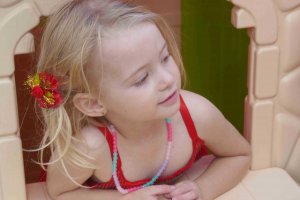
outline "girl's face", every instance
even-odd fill
[[[108,120],[116,118],[121,120],[142,121],[161,119],[168,117],[176,113],[179,109],[179,92],[181,84],[179,69],[173,58],[169,53],[167,44],[156,25],[149,23],[142,23],[125,30],[121,30],[112,35],[108,38],[104,38],[102,42],[103,76],[100,82],[101,91],[100,92],[101,96],[100,100],[108,112],[106,116]]]

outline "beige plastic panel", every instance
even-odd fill
[[[46,16],[48,16],[51,12],[52,11],[56,8],[60,7],[60,5],[68,1],[71,1],[69,0],[27,0],[33,2],[37,5],[37,6],[41,14],[41,15]]]
[[[248,71],[248,78],[247,82],[248,92],[248,96],[245,101],[245,134],[252,146],[253,158],[251,166],[252,170],[267,168],[274,166],[282,167],[300,184],[300,144],[299,140],[300,134],[300,38],[300,0],[230,0],[235,6],[232,12],[232,22],[235,27],[240,28],[250,28],[248,32],[250,37]]]
[[[14,135],[9,136],[4,136],[0,137],[0,195],[0,200],[25,200],[26,194],[24,184],[25,184],[24,179],[23,163],[21,143],[20,138]]]
[[[279,168],[271,168],[267,169],[259,170],[250,172],[242,182],[242,184],[247,190],[251,196],[253,196],[255,200],[296,200],[300,199],[300,191],[299,187],[293,179],[283,170]]]
[[[256,98],[261,99],[275,96],[277,92],[278,75],[279,59],[279,49],[276,47],[273,46],[269,47],[261,47],[256,50],[255,61],[255,77],[254,90]]]
[[[253,152],[252,159],[252,169],[259,169],[266,168],[271,166],[271,162],[272,144],[272,140],[273,118],[273,110],[274,106],[272,101],[258,101],[253,104],[250,108],[251,108],[252,115],[250,128],[252,151]]]
[[[291,152],[290,157],[287,164],[285,168],[293,178],[295,178],[298,182],[300,179],[299,169],[300,161],[300,141],[298,136],[297,141],[293,147],[292,151]],[[299,135],[299,131],[300,129],[298,129],[298,133]]]
[[[253,171],[250,171],[240,184],[239,184],[231,190],[216,199],[217,200],[300,200],[300,191],[299,187],[293,179],[283,169],[279,168],[270,168],[266,169]]]
[[[18,3],[22,0],[1,0],[0,3],[0,8],[3,8],[13,6],[13,5]]]
[[[34,36],[30,33],[25,34],[23,37],[22,37],[17,45],[17,46],[15,50],[15,55],[20,54],[22,54],[34,52]]]
[[[253,198],[251,194],[249,194],[247,190],[242,183],[240,183],[231,190],[222,195],[215,199],[216,200],[257,200]]]
[[[11,76],[14,72],[14,61],[13,57],[15,53],[15,49],[17,45],[17,43],[23,35],[27,32],[32,28],[38,24],[40,15],[38,14],[36,9],[34,5],[27,2],[23,1],[20,3],[15,5],[15,6],[4,9],[2,14],[0,14],[1,18],[0,29],[0,61],[1,59],[0,68],[0,77],[7,76]]]
[[[277,26],[276,13],[275,6],[272,0],[229,0],[238,7],[239,7],[247,11],[254,18],[256,31],[254,33],[254,37],[257,43],[262,44],[267,44],[274,43],[277,39]],[[248,17],[234,21],[244,24],[248,23],[246,22],[240,22],[243,20],[249,21]],[[233,24],[237,27],[239,27],[238,24]],[[252,24],[249,25],[252,27]]]
[[[14,134],[17,132],[18,126],[18,118],[16,105],[16,101],[15,96],[16,98],[14,80],[13,80],[9,78],[0,78],[0,92],[1,96],[0,101],[0,138],[1,140],[1,135]],[[1,162],[0,160],[0,164],[1,166]]]
[[[282,106],[288,110],[288,111],[297,115],[300,116],[300,68],[299,66],[298,68],[287,74],[281,79],[279,90],[279,99],[278,99]],[[300,62],[299,65],[300,67]]]
[[[278,94],[274,101],[276,104],[276,116],[282,113],[289,116],[286,120],[291,119],[287,123],[290,125],[284,129],[286,130],[279,131],[277,137],[281,138],[285,137],[291,141],[283,146],[282,149],[290,149],[290,151],[281,155],[283,156],[282,160],[287,160],[284,169],[300,184],[300,145],[299,141],[300,133],[300,126],[299,128],[300,120],[300,42],[299,38],[300,32],[300,4],[295,1],[290,2],[299,7],[291,7],[292,10],[287,10],[282,20],[283,26],[282,24],[283,29],[280,33],[278,43],[283,47],[280,65],[280,77]],[[292,143],[295,145],[291,148],[288,146]],[[289,136],[294,135],[294,138]]]
[[[235,7],[232,9],[231,16],[231,23],[235,25],[236,28],[241,28],[254,27],[255,25],[255,20],[252,15],[248,12],[246,10]]]
[[[295,8],[300,5],[300,0],[275,0],[277,3],[280,9],[284,11],[287,11],[292,9]]]
[[[284,168],[288,163],[292,154],[295,150],[296,144],[299,139],[300,134],[299,136],[300,127],[299,118],[296,117],[291,115],[281,113],[277,115],[275,119],[274,134],[273,143],[274,141],[273,152],[272,157],[273,166]],[[299,152],[298,150],[298,155],[295,155],[300,158]],[[285,131],[288,130],[290,131]]]
[[[300,15],[300,9],[296,10],[291,12],[286,13],[286,17],[282,20],[284,20],[284,23],[282,25],[281,36],[280,40],[282,48],[285,50],[280,53],[282,53],[281,62],[280,64],[285,73],[286,72],[292,70],[298,65],[299,67],[300,59],[299,53],[300,51],[300,40],[298,39],[292,39],[294,38],[298,38],[300,34],[300,25],[299,21]]]

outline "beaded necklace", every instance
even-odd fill
[[[145,187],[153,185],[155,182],[160,176],[166,168],[168,164],[170,158],[170,154],[172,145],[172,131],[173,133],[171,121],[170,117],[165,119],[168,135],[168,145],[167,150],[164,161],[163,162],[160,168],[150,181],[144,184],[139,186],[126,189],[121,186],[119,180],[117,176],[117,165],[118,155],[117,140],[117,136],[116,131],[113,125],[109,125],[110,132],[112,133],[113,141],[113,161],[112,165],[113,177],[114,182],[117,189],[120,193],[125,194],[132,192]]]

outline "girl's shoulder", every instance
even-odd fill
[[[78,138],[77,144],[76,146],[89,156],[90,156],[95,159],[98,160],[107,153],[109,153],[106,151],[109,151],[109,146],[106,139],[102,133],[101,132],[99,128],[91,125],[87,125],[89,126],[84,127],[81,131],[76,137],[77,140]]]
[[[78,136],[80,139],[85,141],[86,143],[91,149],[98,148],[105,144],[106,139],[105,139],[104,135],[103,135],[98,127],[91,125],[90,125],[83,127],[83,128]]]
[[[218,108],[211,102],[206,98],[196,93],[189,91],[185,90],[181,90],[180,94],[181,94],[182,97],[190,112],[193,119],[194,119],[195,116],[195,119],[206,117],[204,118],[217,117],[218,115],[222,115],[222,114]]]
[[[185,90],[181,90],[181,92],[180,93],[189,111],[194,123],[197,130],[198,135],[203,139],[205,140],[208,134],[215,131],[219,131],[218,128],[219,127],[216,122],[218,122],[220,126],[222,123],[226,121],[225,117],[224,116],[216,106],[206,98],[200,95],[190,91]]]

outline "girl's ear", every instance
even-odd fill
[[[84,114],[91,117],[100,117],[105,115],[107,111],[104,106],[104,105],[100,103],[97,99],[92,98],[89,94],[85,93],[77,93],[73,98],[73,102],[76,108]]]

